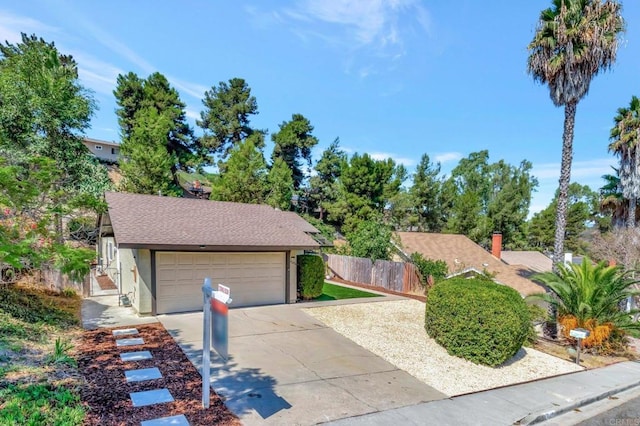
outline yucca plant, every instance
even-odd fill
[[[542,300],[557,308],[559,323],[564,326],[563,334],[567,337],[570,329],[577,327],[585,328],[591,331],[591,336],[583,342],[586,347],[599,346],[614,336],[619,336],[632,331],[640,331],[640,324],[632,319],[640,310],[634,309],[629,312],[623,311],[620,307],[627,298],[640,294],[633,286],[638,281],[632,278],[630,271],[625,272],[620,266],[607,266],[604,262],[594,265],[586,256],[581,264],[558,265],[558,273],[549,272],[535,275],[533,278],[543,283],[550,289],[552,293],[542,293],[528,296],[527,300]]]

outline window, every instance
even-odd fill
[[[107,261],[110,262],[113,260],[113,254],[114,246],[112,242],[108,240],[107,245]]]
[[[115,154],[114,155],[118,153],[116,148],[111,148],[111,154]]]
[[[103,149],[101,145],[95,145],[95,150],[101,150]]]

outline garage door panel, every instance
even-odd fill
[[[231,306],[235,307],[281,303],[285,302],[285,252],[263,253],[200,253],[178,252],[157,252],[156,257],[156,307],[157,313],[181,312],[202,309],[202,297],[201,286],[205,277],[210,277],[215,288],[219,283],[230,287],[233,301]]]

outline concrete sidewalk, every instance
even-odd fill
[[[387,425],[391,424],[414,425],[434,424],[453,425],[471,424],[476,425],[527,425],[545,422],[557,416],[632,388],[640,386],[640,362],[629,361],[597,369],[584,371],[522,384],[399,408],[326,423],[332,425]]]

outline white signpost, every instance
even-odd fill
[[[581,328],[575,328],[577,329],[572,329],[569,333],[571,337],[573,337],[577,339],[577,347],[576,364],[580,365],[579,364],[581,347],[582,345],[582,340],[586,338],[590,335],[590,331],[586,329]]]
[[[209,408],[210,402],[210,353],[213,342],[213,347],[220,356],[226,361],[228,357],[228,305],[233,301],[230,297],[230,288],[221,284],[218,285],[218,289],[216,292],[211,286],[211,279],[207,277],[204,281],[202,288],[204,301],[203,306],[203,355],[202,378],[202,403],[204,408]]]

